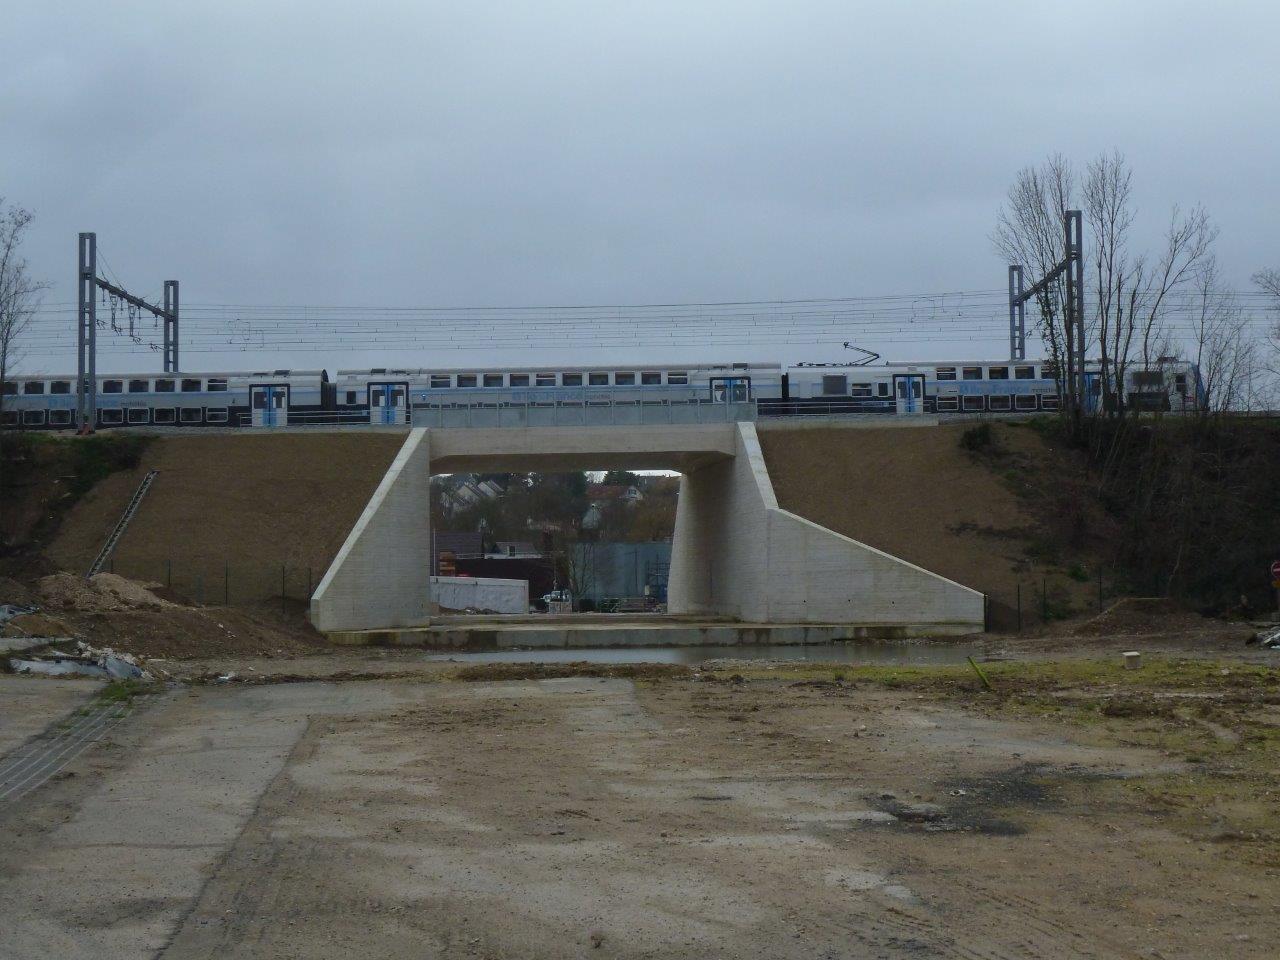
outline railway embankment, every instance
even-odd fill
[[[158,470],[157,478],[112,555],[110,569],[129,577],[164,584],[201,603],[254,603],[283,593],[303,601],[308,581],[318,582],[394,456],[403,438],[395,433],[344,433],[320,434],[171,436],[154,438],[134,468],[107,475],[72,506],[43,552],[57,567],[77,573],[87,569],[147,470]]]
[[[1059,530],[1056,517],[1066,497],[1072,517],[1094,531],[1108,530],[1111,521],[1085,491],[1083,468],[1069,453],[1025,425],[991,424],[980,442],[965,438],[973,423],[953,423],[924,428],[873,427],[790,430],[774,428],[760,431],[761,442],[780,507],[989,595],[993,627],[1016,630],[1020,617],[1023,629],[1100,609],[1098,573],[1102,574],[1103,606],[1121,589],[1100,548],[1105,541]]]

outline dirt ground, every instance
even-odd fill
[[[361,682],[207,683],[136,697],[134,713],[59,778],[0,813],[0,956],[20,958],[637,957],[1260,958],[1274,956],[1280,888],[1277,776],[1280,770],[1280,669],[1240,661],[1155,659],[1138,672],[1091,660],[987,663],[990,693],[965,669],[745,665],[556,677],[548,671],[500,665]],[[371,676],[387,666],[384,654],[349,653],[347,674]]]
[[[0,636],[60,637],[86,641],[96,647],[109,647],[144,658],[183,659],[214,654],[226,657],[301,655],[329,649],[326,641],[305,622],[302,603],[274,601],[251,606],[193,606],[160,585],[130,580],[107,572],[87,579],[68,573],[56,573],[22,586],[24,602],[38,606],[37,612],[19,616],[0,626]]]

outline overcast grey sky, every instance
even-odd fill
[[[1083,163],[1101,151],[1119,147],[1134,165],[1143,220],[1156,232],[1173,201],[1204,204],[1222,228],[1219,250],[1229,280],[1242,286],[1257,268],[1280,265],[1278,2],[1243,2],[823,2],[539,3],[119,2],[10,3],[0,64],[0,194],[37,213],[27,251],[34,273],[53,282],[48,305],[73,301],[76,232],[95,229],[106,264],[130,289],[154,297],[165,278],[180,279],[184,304],[303,304],[362,307],[650,303],[833,297],[1001,288],[1006,275],[988,240],[998,206],[1017,169],[1058,150]],[[359,365],[368,358],[339,349],[253,359],[187,352],[184,368]],[[815,352],[796,346],[732,350],[737,355],[795,361]],[[938,343],[889,344],[890,356],[930,357]],[[107,358],[106,369],[159,367],[153,356]],[[32,359],[39,368],[74,367],[72,349]],[[399,352],[385,363],[443,364],[439,358]],[[1002,339],[964,351],[1000,356]],[[494,363],[534,357],[506,349]],[[585,363],[600,358],[575,346],[569,354]]]

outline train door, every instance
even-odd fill
[[[251,424],[256,427],[279,427],[288,425],[288,385],[262,385],[251,387]]]
[[[921,374],[897,374],[893,376],[896,413],[900,415],[909,414],[920,414],[924,412],[925,377]]]
[[[1084,412],[1088,414],[1096,413],[1101,405],[1102,378],[1100,372],[1093,372],[1085,371],[1084,376],[1084,397],[1083,404]]]
[[[751,398],[751,382],[750,377],[712,377],[710,381],[711,398],[713,402],[722,403],[748,403]]]
[[[370,423],[378,425],[404,425],[407,421],[407,402],[408,390],[407,383],[370,383],[368,387]]]

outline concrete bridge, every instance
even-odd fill
[[[983,594],[818,525],[778,507],[753,421],[712,424],[503,428],[413,429],[311,599],[311,615],[317,630],[333,632],[411,628],[427,624],[431,617],[430,478],[433,472],[548,472],[621,469],[668,469],[682,474],[668,592],[670,613],[764,624],[823,624],[891,628],[897,634],[969,633],[983,629]]]

